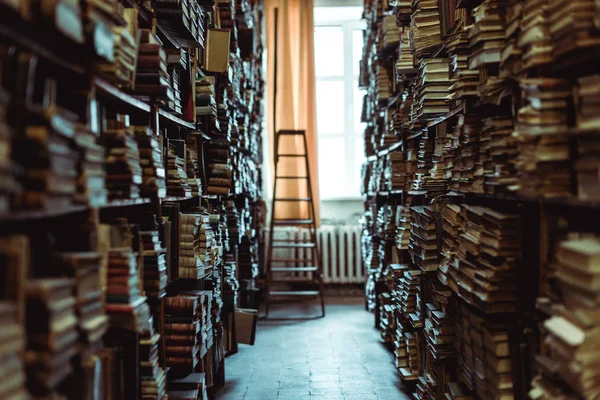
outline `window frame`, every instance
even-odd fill
[[[354,49],[354,31],[366,29],[366,24],[364,20],[329,20],[324,21],[314,20],[315,38],[317,29],[326,27],[342,28],[343,36],[343,76],[316,75],[316,82],[343,82],[344,92],[344,121],[343,132],[320,133],[317,126],[317,139],[319,143],[321,138],[334,137],[343,137],[345,166],[345,176],[341,177],[347,183],[343,193],[336,196],[321,196],[322,200],[328,201],[343,200],[356,200],[362,198],[358,185],[355,189],[356,195],[349,195],[354,188],[353,182],[357,179],[356,172],[362,163],[356,156],[356,145],[357,138],[362,138],[361,126],[355,126],[355,114],[362,111],[354,109],[355,98],[355,90],[358,86],[358,70],[355,74]]]

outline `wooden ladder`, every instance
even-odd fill
[[[274,297],[302,296],[313,297],[320,296],[322,316],[325,317],[324,287],[317,241],[314,202],[308,158],[308,150],[305,131],[282,130],[276,133],[274,150],[275,162],[275,176],[273,189],[272,212],[270,226],[270,237],[267,254],[266,309],[266,318],[269,314],[269,306]],[[305,180],[307,188],[308,197],[298,198],[277,198],[277,184],[279,179]],[[308,219],[278,219],[276,213],[276,204],[281,202],[308,203]],[[306,176],[281,176],[278,172],[279,159],[284,157],[295,157],[304,159]],[[281,136],[301,136],[304,144],[304,153],[283,154],[279,154],[279,141]],[[308,227],[310,238],[306,240],[291,239],[285,240],[275,239],[277,227]],[[273,258],[273,252],[276,248],[299,249],[309,249],[309,257],[291,258]],[[310,283],[314,290],[291,290],[281,291],[272,289],[273,283],[303,283]],[[305,280],[296,278],[291,279],[279,278],[280,274],[291,272],[309,273],[310,277]],[[285,266],[276,266],[272,264],[282,264]],[[305,251],[301,251],[302,256],[307,253]],[[295,266],[289,267],[290,262]],[[309,266],[299,266],[300,264]]]

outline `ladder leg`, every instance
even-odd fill
[[[271,287],[272,275],[273,244],[274,236],[275,202],[277,187],[277,174],[279,155],[278,157],[279,147],[279,136],[276,132],[275,136],[274,157],[274,179],[271,208],[271,219],[270,224],[268,253],[267,266],[267,274],[265,288],[265,317],[268,318],[269,314],[269,309],[271,298],[270,291]]]

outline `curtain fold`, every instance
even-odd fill
[[[275,143],[273,125],[274,102],[275,34],[278,40],[277,59],[277,112],[276,130],[306,130],[307,149],[315,210],[315,221],[320,224],[318,173],[318,162],[316,120],[316,85],[314,55],[314,37],[313,0],[265,0],[267,35],[268,67],[267,71],[268,97],[268,120],[269,146],[271,154],[271,172],[275,173],[273,156]],[[279,180],[274,196],[292,198],[307,197],[306,182],[302,180]],[[304,219],[308,217],[308,203],[279,202],[275,211],[277,218],[294,219]],[[287,175],[302,176],[306,173],[303,159],[287,158],[280,161],[279,175]],[[301,139],[288,136],[281,139],[278,153],[299,153],[305,150]],[[275,32],[274,16],[276,7],[278,11],[278,32]]]

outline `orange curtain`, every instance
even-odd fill
[[[316,86],[314,56],[314,37],[313,0],[265,0],[267,30],[268,68],[268,127],[271,155],[274,154],[274,132],[273,128],[274,98],[274,83],[275,51],[277,51],[277,112],[276,130],[305,130],[315,210],[315,221],[319,224],[320,220],[319,207],[317,135],[316,130]],[[271,210],[278,219],[308,219],[308,203],[278,202],[276,210]],[[293,198],[308,197],[306,181],[279,179],[274,196]],[[306,172],[302,158],[280,158],[278,175],[287,175],[304,176]],[[305,150],[301,137],[284,136],[280,138],[279,153],[300,153]],[[278,8],[278,32],[275,32],[274,14]],[[276,34],[278,39],[278,48],[274,49]],[[271,157],[272,172],[274,173],[273,157]]]

